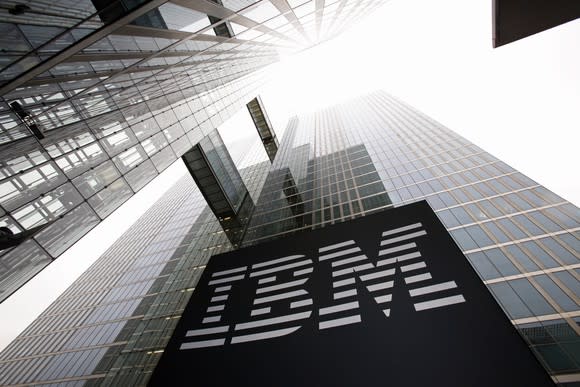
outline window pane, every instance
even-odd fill
[[[520,274],[520,272],[506,256],[499,249],[495,248],[490,250],[485,251],[485,253],[491,262],[498,270],[502,276],[508,276],[518,274]]]
[[[477,244],[478,246],[483,248],[484,247],[489,246],[495,244],[481,228],[480,226],[476,225],[473,226],[470,226],[466,228],[465,229]]]
[[[517,215],[512,218],[516,221],[517,225],[518,224],[529,234],[533,236],[535,236],[544,234],[546,233],[542,230],[525,216],[523,215]]]
[[[534,263],[531,258],[526,255],[518,246],[514,245],[510,245],[505,247],[508,253],[512,255],[513,258],[521,265],[522,265],[526,272],[531,272],[539,270],[539,266]]]
[[[570,358],[558,345],[554,344],[548,345],[543,345],[531,347],[535,350],[540,354],[540,358],[544,361],[550,370],[555,371],[561,371],[572,370],[577,369],[573,362]]]
[[[442,222],[447,228],[451,228],[460,225],[460,224],[456,219],[451,213],[449,210],[444,210],[439,212],[438,211],[437,215]]]
[[[511,319],[517,319],[521,318],[530,317],[533,315],[528,308],[509,285],[506,283],[499,283],[490,285],[491,290],[498,300],[500,304],[504,307]]]
[[[549,344],[554,343],[554,340],[546,328],[539,322],[524,324],[517,327],[523,334],[530,344]]]
[[[554,276],[564,283],[566,287],[567,287],[571,290],[573,294],[580,295],[580,281],[577,280],[570,272],[566,271],[561,271],[553,273]]]
[[[509,219],[502,219],[498,221],[500,225],[504,227],[516,240],[526,238],[527,236],[522,230]]]
[[[462,250],[467,251],[465,250],[470,250],[478,248],[478,246],[469,235],[466,231],[462,229],[458,229],[458,230],[451,231],[451,234],[455,240]]]
[[[459,207],[455,208],[450,209],[451,212],[461,224],[468,224],[473,223],[473,220],[463,208]]]
[[[556,285],[547,275],[542,275],[533,277],[540,285],[549,295],[553,299],[566,311],[574,311],[578,309],[578,305],[563,292],[561,288]]]
[[[555,239],[551,238],[544,238],[539,241],[547,246],[549,250],[553,253],[562,261],[567,264],[575,264],[580,262],[580,258],[575,256],[570,252],[560,245]]]
[[[535,211],[537,212],[532,212],[527,215],[533,218],[535,222],[539,224],[545,229],[551,232],[559,231],[563,229],[555,223],[549,219],[543,214],[539,212]]]
[[[530,283],[527,279],[519,279],[517,280],[509,281],[509,283],[520,297],[534,314],[537,315],[552,314],[556,312],[545,299]]]
[[[492,222],[488,222],[483,225],[483,227],[489,231],[495,238],[499,243],[504,243],[512,240],[510,239],[497,225]]]
[[[496,268],[490,261],[488,257],[482,252],[477,252],[466,255],[469,260],[481,277],[485,280],[487,280],[501,277],[501,275]]]

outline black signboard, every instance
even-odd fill
[[[420,202],[354,220],[216,256],[211,259],[150,381],[150,385],[251,386],[539,386],[553,385],[550,378],[516,331],[426,202]]]

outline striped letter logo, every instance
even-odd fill
[[[413,302],[414,310],[419,312],[466,302],[455,281],[438,282],[433,278],[416,242],[427,234],[421,222],[383,231],[375,262],[371,261],[353,239],[320,247],[317,252],[316,265],[312,259],[300,254],[283,256],[248,266],[242,266],[212,273],[208,285],[213,292],[199,328],[186,331],[186,341],[180,346],[181,350],[236,344],[269,339],[288,335],[299,330],[307,320],[312,318],[316,301],[307,290],[308,279],[318,265],[330,265],[332,280],[331,294],[333,303],[318,308],[318,331],[347,325],[364,323],[364,316],[360,311],[360,296],[371,297],[387,319],[391,316],[392,291],[395,286],[404,286]],[[248,310],[247,320],[231,323],[222,323],[222,316],[227,309],[230,296],[241,281],[250,281],[255,287],[254,299]],[[395,273],[400,273],[399,283],[395,283]],[[359,294],[362,287],[364,294]]]

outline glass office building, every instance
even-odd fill
[[[3,351],[2,358],[7,361],[0,366],[0,384],[79,385],[141,385],[146,383],[190,296],[207,260],[214,254],[230,250],[232,246],[227,234],[206,202],[191,176],[185,175],[115,243],[22,334],[26,341]],[[255,141],[243,164],[237,161],[237,166],[250,165],[240,171],[251,200],[256,201],[271,164],[260,141]],[[25,361],[20,350],[26,350]]]
[[[580,264],[579,247],[580,214],[578,208],[418,111],[381,91],[337,106],[291,119],[272,163],[258,137],[245,158],[232,157],[251,199],[251,208],[238,223],[244,235],[234,241],[206,203],[190,176],[184,177],[0,355],[0,385],[130,385],[146,383],[187,302],[209,257],[232,249],[339,222],[420,200],[426,199],[482,279],[556,382],[566,385],[580,382],[579,325]]]
[[[134,194],[254,97],[257,89],[265,80],[264,67],[278,60],[279,54],[302,50],[331,37],[385,1],[381,0],[190,0],[115,0],[85,0],[45,2],[23,0],[5,2],[0,13],[0,37],[2,49],[0,60],[0,224],[3,233],[22,236],[28,232],[34,234],[16,244],[0,244],[0,302],[56,258]]]
[[[481,278],[555,380],[562,383],[580,382],[580,212],[578,208],[445,127],[409,106],[381,91],[365,97],[291,120],[245,235],[245,244],[251,244],[284,236],[299,229],[307,230],[420,200],[427,200]]]

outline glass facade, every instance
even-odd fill
[[[424,199],[428,202],[507,314],[557,382],[580,382],[580,242],[580,213],[579,209],[478,147],[409,106],[382,92],[377,92],[366,97],[294,119],[289,124],[276,159],[261,194],[244,243],[251,244],[285,235],[298,229],[310,229],[365,215],[371,212]],[[289,196],[287,185],[295,187]]]
[[[579,246],[580,216],[578,208],[418,111],[381,91],[345,104],[291,119],[272,164],[258,137],[243,159],[233,157],[255,206],[241,245],[249,245],[283,236],[296,231],[316,228],[419,200],[427,200],[481,278],[557,383],[580,382],[579,326],[580,262]],[[79,385],[138,385],[146,383],[183,310],[209,257],[235,248],[189,176],[180,181],[0,355],[0,384]]]
[[[207,261],[213,254],[227,251],[233,248],[226,232],[207,204],[190,175],[183,177],[145,214],[12,344],[0,354],[0,384],[65,385],[145,385],[188,300]],[[256,141],[244,158],[251,166],[241,169],[240,173],[248,189],[248,194],[256,200],[271,165],[260,141]]]
[[[261,69],[277,60],[279,53],[301,50],[326,39],[343,30],[346,25],[380,5],[385,0],[329,0],[325,2],[310,0],[240,0],[214,1],[152,0],[136,1],[69,0],[49,3],[29,1],[6,4],[7,12],[0,13],[0,27],[3,52],[0,64],[0,227],[8,227],[15,235],[43,224],[44,229],[16,248],[0,248],[0,302],[74,243],[256,95],[256,90],[266,79]]]

